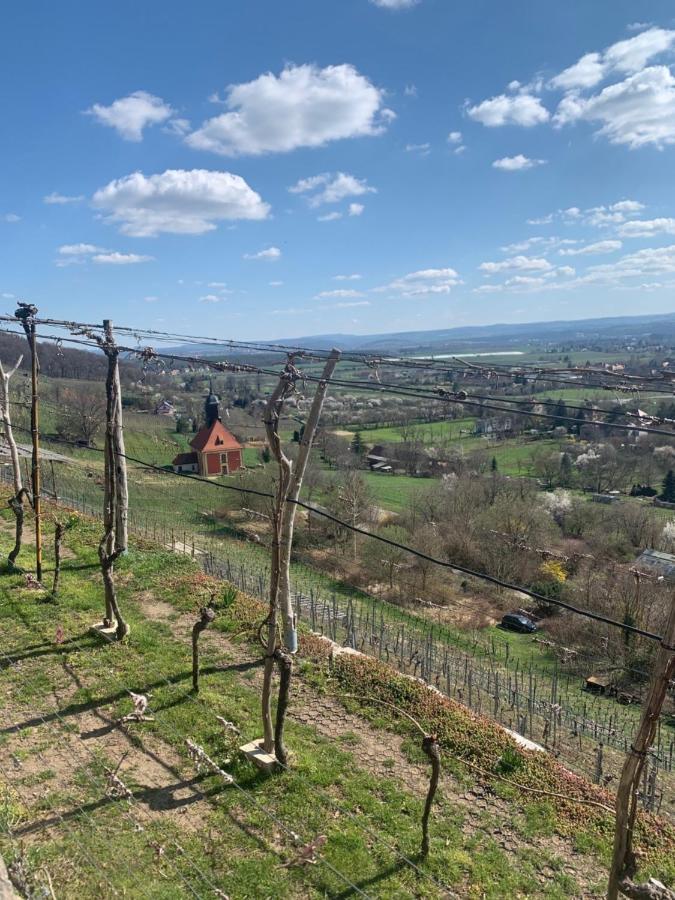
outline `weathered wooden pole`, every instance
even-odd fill
[[[31,416],[32,462],[31,472],[32,490],[32,503],[35,519],[36,576],[39,583],[42,579],[42,522],[40,493],[41,489],[39,447],[39,409],[38,386],[39,365],[37,352],[36,329],[35,317],[39,311],[33,304],[19,303],[15,315],[20,320],[28,340],[31,356]]]
[[[9,449],[12,466],[14,496],[9,500],[9,504],[13,511],[16,519],[15,534],[15,544],[8,556],[8,565],[13,566],[21,550],[23,537],[24,509],[23,502],[25,491],[23,486],[19,454],[12,427],[9,383],[11,378],[18,369],[23,359],[21,354],[14,367],[9,370],[5,370],[0,360],[0,414],[4,427],[5,438]]]
[[[616,795],[616,820],[614,846],[606,900],[617,900],[622,880],[634,875],[635,861],[632,845],[634,825],[637,811],[637,794],[648,751],[653,744],[662,707],[670,682],[675,675],[675,596],[671,601],[670,612],[653,668],[650,685],[638,728],[623,767]]]
[[[116,635],[121,641],[129,632],[129,627],[122,617],[117,598],[114,576],[114,563],[127,549],[128,486],[122,429],[122,409],[119,373],[119,351],[115,342],[111,320],[104,320],[104,339],[96,338],[108,361],[106,384],[106,423],[104,465],[104,505],[103,516],[104,532],[98,548],[104,586],[106,611],[103,625],[111,628],[116,621]]]

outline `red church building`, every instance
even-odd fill
[[[219,416],[219,402],[212,390],[205,402],[206,425],[196,434],[191,443],[192,452],[179,454],[174,459],[172,464],[175,473],[197,473],[204,476],[215,476],[231,474],[239,470],[243,466],[242,446],[231,433],[223,425]]]

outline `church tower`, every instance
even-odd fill
[[[212,383],[210,384],[210,392],[205,401],[205,418],[207,427],[211,426],[220,419],[219,412],[219,398],[214,393]]]

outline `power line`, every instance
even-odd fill
[[[501,396],[470,395],[463,391],[451,391],[438,387],[432,391],[413,385],[397,385],[388,383],[338,379],[333,376],[330,380],[331,385],[371,393],[383,393],[414,398],[423,398],[438,402],[446,402],[466,407],[476,407],[501,413],[514,414],[513,410],[495,403],[520,404],[532,401]],[[279,373],[273,370],[245,364],[214,361],[198,357],[158,352],[151,348],[138,348],[118,346],[119,352],[131,354],[149,362],[155,359],[164,359],[202,366],[221,372],[259,374],[277,378]],[[638,427],[621,423],[593,420],[587,420],[583,424],[592,427],[612,428],[616,430],[675,437],[675,432],[642,424]],[[552,413],[518,410],[517,414],[532,418],[546,419],[557,422],[567,422],[577,426],[581,424],[579,418]],[[61,343],[66,342],[98,349],[95,343],[74,338],[54,338],[47,335],[46,339]],[[302,380],[318,383],[323,379],[303,372]],[[587,412],[602,412],[609,416],[610,411],[569,406]],[[625,413],[636,417],[642,422],[640,414]]]

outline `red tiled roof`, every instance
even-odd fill
[[[197,464],[198,458],[196,451],[191,453],[184,453],[178,454],[173,460],[171,465],[175,466],[193,464]]]
[[[206,426],[200,430],[191,442],[190,446],[196,451],[203,452],[231,450],[239,450],[243,448],[236,439],[223,425],[218,419],[210,426]]]

